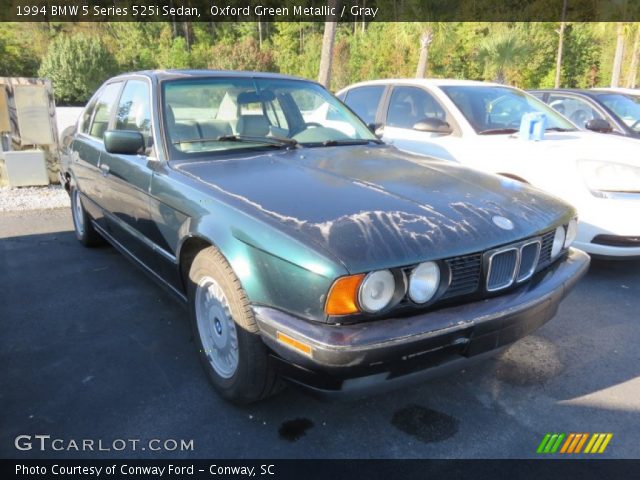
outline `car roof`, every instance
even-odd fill
[[[283,79],[304,81],[318,83],[315,81],[299,77],[269,72],[243,71],[221,70],[190,70],[168,69],[166,70],[149,70],[130,72],[124,73],[110,79],[114,80],[128,77],[136,75],[143,76],[160,81],[189,78],[260,78]]]
[[[384,79],[359,82],[344,88],[349,89],[359,86],[374,85],[398,84],[415,85],[434,86],[438,87],[443,86],[495,86],[513,88],[509,86],[497,83],[471,80],[451,79],[429,78],[425,79],[413,78],[392,78],[388,79]]]
[[[590,96],[594,96],[601,92],[596,92],[588,89],[570,88],[550,88],[546,89],[528,89],[527,91],[531,92],[552,93],[569,93]]]

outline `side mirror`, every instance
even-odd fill
[[[137,154],[145,150],[145,145],[144,138],[141,132],[124,130],[109,130],[104,133],[104,139],[105,150],[110,153],[132,155]]]
[[[380,139],[383,136],[384,132],[384,125],[379,123],[369,123],[367,126],[372,133],[374,133],[375,136]]]
[[[609,122],[603,119],[596,118],[590,120],[585,124],[585,128],[588,130],[601,133],[609,133],[613,131],[613,129]]]
[[[451,134],[453,130],[450,125],[446,122],[439,119],[433,118],[429,118],[421,120],[413,125],[413,129],[417,131],[424,132],[436,133],[446,135]]]

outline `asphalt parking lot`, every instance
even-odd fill
[[[335,402],[318,400],[292,387],[260,404],[239,408],[222,402],[209,385],[198,362],[184,310],[160,288],[112,248],[84,249],[75,239],[68,209],[0,214],[0,458],[82,457],[209,458],[508,458],[537,457],[535,450],[546,432],[612,432],[613,438],[602,458],[640,458],[640,262],[594,262],[588,275],[565,301],[556,317],[532,336],[520,341],[498,358],[445,378],[364,400]],[[45,434],[64,439],[102,439],[108,444],[115,439],[193,439],[194,451],[152,452],[147,449],[133,452],[19,451],[14,447],[15,436]]]

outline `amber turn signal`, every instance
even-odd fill
[[[308,356],[312,356],[312,348],[308,345],[289,336],[283,333],[278,331],[277,334],[277,339],[278,341],[287,345],[295,349]]]
[[[335,281],[330,290],[328,296],[325,306],[325,313],[328,315],[343,315],[357,313],[360,311],[357,302],[359,288],[366,274],[359,274],[340,278]]]

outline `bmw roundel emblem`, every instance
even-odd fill
[[[500,216],[497,215],[492,217],[492,220],[495,225],[504,230],[513,230],[514,226],[513,222],[507,218]]]

